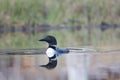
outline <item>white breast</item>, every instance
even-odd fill
[[[50,48],[48,48],[46,52],[47,56],[49,57],[53,57],[56,53],[56,51],[54,49]]]

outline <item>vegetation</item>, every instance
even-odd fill
[[[118,23],[119,25],[120,19],[120,1],[118,0],[81,0],[51,0],[53,1],[47,0],[26,0],[0,0],[0,24],[3,25],[11,26],[12,25],[20,26],[23,25],[27,25],[36,26],[42,24],[59,25],[63,25],[61,24],[68,25],[83,25],[94,24],[98,24],[102,22],[100,21],[105,21],[109,23]]]
[[[22,26],[27,26],[25,27],[32,26],[36,26],[36,27],[43,24],[53,25],[57,26],[58,25],[75,26],[80,25],[84,26],[89,25],[95,25],[99,24],[103,21],[108,23],[111,24],[119,24],[120,22],[120,1],[118,0],[71,0],[24,0],[0,0],[0,26],[8,26],[6,27],[15,26],[19,27]],[[56,36],[58,40],[60,46],[64,46],[64,47],[68,46],[79,47],[84,45],[84,46],[88,45],[93,46],[105,45],[118,44],[120,40],[119,35],[120,34],[119,30],[106,30],[108,31],[102,33],[100,30],[95,29],[90,31],[86,30],[77,31],[73,32],[68,30],[69,31],[52,31],[37,33],[34,35],[27,35],[22,33],[8,34],[0,35],[1,36],[0,41],[0,48],[39,48],[44,46],[43,44],[38,42],[38,38],[39,39],[48,34],[50,34]]]

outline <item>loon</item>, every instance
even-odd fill
[[[49,60],[48,64],[44,65],[40,65],[40,67],[44,67],[48,69],[54,69],[57,65],[57,57],[63,54],[65,54],[69,53],[69,49],[65,48],[58,48],[57,45],[57,41],[55,37],[50,35],[48,35],[42,39],[38,40],[40,41],[44,41],[48,43],[48,47],[46,51],[46,55],[48,56]]]

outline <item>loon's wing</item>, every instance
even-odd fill
[[[60,55],[69,53],[69,49],[65,48],[57,48],[56,51],[57,51],[56,55],[59,56]]]

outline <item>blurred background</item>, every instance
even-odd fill
[[[61,47],[73,47],[77,48],[84,47],[88,47],[99,50],[103,51],[112,50],[119,50],[120,48],[120,0],[0,0],[0,49],[33,49],[46,48],[48,44],[37,41],[47,35],[52,35],[56,37],[58,41],[58,46]],[[34,66],[47,63],[48,60],[45,55],[40,56],[36,55],[30,56],[25,55],[23,56],[7,56],[0,55],[0,80],[70,80],[68,73],[69,73],[67,66],[65,66],[69,64],[70,55],[66,56],[60,57],[58,67],[55,69],[51,71],[45,69],[37,68]],[[90,74],[90,80],[103,80],[103,79],[100,78],[102,77],[106,78],[104,80],[119,80],[120,78],[120,66],[118,66],[120,62],[119,63],[120,54],[114,55],[114,58],[110,53],[109,57],[105,55],[96,55],[101,58],[93,58],[97,61],[95,63],[93,59],[92,59],[90,63],[92,64],[96,63],[101,62],[101,64],[95,64],[98,66],[105,66],[101,68],[100,68],[98,72],[94,74]],[[111,70],[111,65],[115,67],[113,63],[117,64],[117,70]],[[105,74],[103,75],[100,74],[103,70]],[[78,63],[79,61],[79,57],[75,57],[76,60],[78,58]],[[80,80],[79,78],[77,79],[73,79],[76,80]],[[108,66],[110,66],[110,70],[109,68]],[[89,73],[90,73],[92,69],[91,69]],[[110,64],[107,66],[105,65]],[[106,77],[107,74],[107,79]],[[112,74],[112,79],[111,77]],[[116,77],[117,74],[117,79]]]

